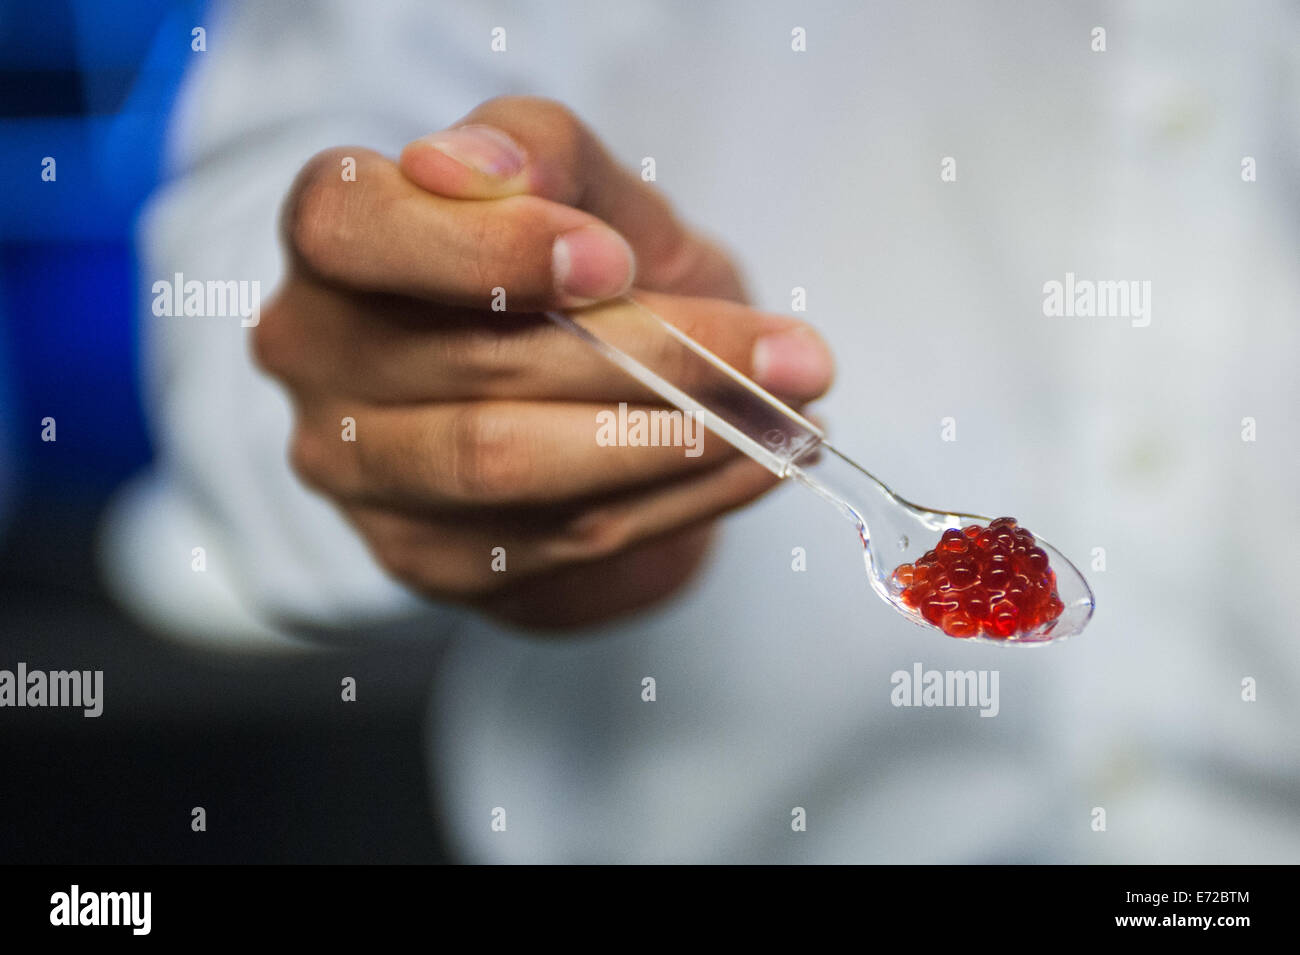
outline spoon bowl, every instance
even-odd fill
[[[911,621],[929,629],[939,629],[902,600],[902,588],[892,576],[900,564],[913,564],[936,545],[945,530],[990,523],[988,517],[958,512],[947,512],[918,506],[898,496],[883,483],[823,440],[811,454],[805,453],[789,467],[790,476],[836,506],[854,526],[862,543],[868,579],[875,593]],[[980,635],[960,638],[967,641],[1002,645],[1035,646],[1061,641],[1082,631],[1092,617],[1095,603],[1093,593],[1082,573],[1056,548],[1036,536],[1035,544],[1047,553],[1050,568],[1056,573],[1056,591],[1065,608],[1059,616],[1030,630],[1003,638]]]

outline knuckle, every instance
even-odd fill
[[[366,176],[380,157],[370,151],[357,148],[337,147],[319,153],[306,163],[296,179],[283,212],[282,230],[292,251],[310,270],[328,278],[340,275],[352,257],[351,248],[359,231],[355,216],[358,200],[373,177]],[[341,174],[342,164],[348,158],[356,160],[356,182],[344,180]]]
[[[428,563],[423,554],[408,541],[398,538],[390,538],[372,541],[371,549],[376,561],[384,572],[400,582],[422,588],[426,586],[424,576]]]
[[[329,490],[334,482],[330,479],[335,461],[324,440],[312,430],[299,426],[295,431],[290,441],[289,454],[290,465],[295,475],[307,486],[323,492]]]
[[[295,180],[284,208],[282,218],[283,231],[291,247],[302,257],[310,262],[312,255],[322,243],[322,234],[329,228],[342,204],[341,190],[344,185],[340,177],[333,174],[334,164],[343,162],[343,150],[331,149],[317,154],[305,164]]]
[[[548,328],[528,328],[500,330],[480,326],[466,329],[448,337],[442,344],[441,359],[475,381],[485,392],[523,379],[536,367],[544,346],[543,333],[550,332]]]
[[[347,512],[350,519],[365,540],[374,562],[388,575],[405,583],[415,584],[420,580],[423,568],[428,564],[406,520],[390,513],[348,508]]]
[[[257,367],[273,377],[290,383],[297,375],[302,363],[303,349],[303,338],[296,311],[289,303],[284,291],[264,309],[261,319],[251,332],[250,345],[253,359]]]
[[[487,404],[479,403],[464,406],[456,412],[452,421],[449,447],[451,492],[457,496],[469,500],[507,500],[519,496],[529,488],[534,471],[533,454],[529,437],[519,419],[506,410]]]
[[[264,371],[276,377],[282,377],[287,368],[291,353],[286,334],[287,316],[276,300],[264,310],[260,321],[253,329],[251,335],[251,344],[252,354],[255,364]]]
[[[560,544],[559,550],[562,555],[570,560],[585,561],[597,560],[613,556],[628,548],[634,541],[634,527],[628,518],[608,510],[594,510],[584,514],[567,527]]]

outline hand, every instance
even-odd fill
[[[642,409],[661,404],[655,396],[536,311],[615,297],[634,285],[648,307],[793,404],[815,398],[830,384],[831,360],[823,342],[803,323],[747,308],[738,273],[718,247],[682,225],[657,192],[614,163],[593,136],[562,106],[538,99],[489,100],[453,129],[412,142],[397,163],[365,149],[329,149],[306,164],[287,198],[282,225],[290,259],[287,277],[253,333],[254,356],[289,389],[297,415],[290,460],[303,481],[335,501],[364,537],[377,561],[399,580],[434,598],[469,603],[512,622],[552,628],[596,622],[658,600],[682,585],[701,561],[713,519],[769,490],[775,478],[711,434],[696,458],[675,447],[610,447],[597,444],[597,412],[624,401]],[[491,311],[495,287],[506,290],[507,311]],[[505,548],[506,571],[493,571],[493,548]],[[344,156],[356,160],[355,182],[342,177]],[[344,417],[355,420],[355,441],[343,441]]]

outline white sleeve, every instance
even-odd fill
[[[394,154],[404,142],[453,121],[480,100],[515,87],[507,66],[488,61],[490,28],[463,14],[445,14],[442,4],[260,2],[221,4],[205,24],[206,51],[196,52],[173,115],[166,166],[171,178],[148,203],[139,228],[141,310],[147,409],[156,450],[154,469],[122,491],[106,519],[101,554],[110,589],[148,621],[170,633],[248,648],[289,641],[291,630],[415,619],[431,634],[452,625],[461,614],[422,601],[384,575],[352,529],[328,502],[303,488],[286,463],[292,416],[287,398],[249,359],[249,329],[237,318],[153,315],[154,282],[184,280],[260,283],[261,297],[268,300],[283,272],[276,225],[282,199],[301,164],[321,148],[354,143]],[[468,53],[468,30],[478,34],[483,55]]]

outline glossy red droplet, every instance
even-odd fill
[[[954,529],[948,529],[944,534],[936,550],[942,555],[958,555],[967,553],[970,549],[969,539],[960,532]]]
[[[980,632],[980,625],[974,617],[961,609],[945,614],[940,623],[941,629],[950,636],[964,638],[975,636]]]
[[[949,576],[953,589],[965,589],[978,581],[978,571],[973,561],[968,558],[963,558],[949,568]]]
[[[953,637],[967,638],[979,635],[1002,640],[1029,633],[1059,618],[1065,607],[1056,590],[1057,582],[1046,551],[1039,547],[1033,534],[1010,518],[997,518],[985,528],[977,524],[945,530],[937,544],[913,564],[901,564],[894,572],[893,581],[905,606],[918,610],[923,618]]]
[[[1019,606],[1011,600],[1004,598],[993,605],[988,618],[984,625],[989,635],[1001,638],[1009,637],[1016,632],[1020,614]]]
[[[972,616],[977,622],[982,620],[988,616],[992,601],[988,591],[983,587],[975,584],[970,593],[962,595],[961,603],[964,610]],[[1003,595],[999,594],[999,599]]]
[[[959,608],[959,602],[953,597],[946,594],[932,594],[920,602],[922,616],[930,622],[936,625],[940,624],[943,617]]]

